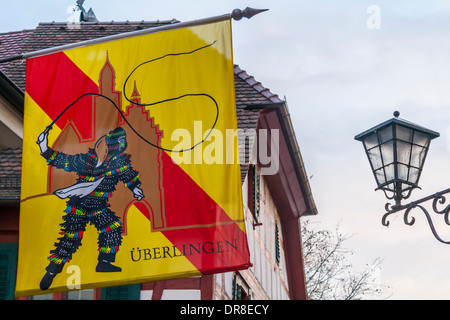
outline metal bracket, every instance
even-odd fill
[[[426,217],[431,230],[435,238],[442,243],[446,244],[450,244],[450,241],[446,241],[441,238],[438,234],[431,218],[429,211],[423,206],[420,204],[432,200],[432,208],[435,214],[444,214],[444,220],[447,225],[450,225],[449,215],[450,209],[450,204],[446,204],[446,199],[444,196],[444,194],[450,193],[450,188],[445,190],[444,190],[410,203],[406,205],[394,206],[390,210],[391,204],[387,202],[386,207],[387,212],[383,215],[382,219],[382,223],[385,227],[389,226],[389,221],[387,221],[387,217],[392,214],[401,211],[405,210],[404,215],[404,223],[411,226],[415,223],[415,218],[411,216],[410,218],[410,213],[413,209],[418,208],[422,210]],[[443,209],[439,210],[438,207],[438,203],[441,205],[446,205]]]

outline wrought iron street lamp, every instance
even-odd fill
[[[401,200],[409,198],[413,189],[418,188],[419,180],[431,140],[439,136],[439,133],[433,131],[404,120],[399,118],[399,113],[395,112],[393,118],[374,127],[356,136],[355,139],[362,142],[368,158],[378,186],[376,190],[383,190],[387,198],[396,200],[394,208],[401,205]]]
[[[444,215],[445,222],[450,225],[449,213],[450,205],[446,206],[442,209],[438,209],[438,204],[443,205],[446,200],[443,195],[450,192],[450,188],[402,206],[401,201],[409,198],[414,189],[420,188],[418,184],[431,141],[439,136],[439,133],[399,118],[399,112],[395,111],[393,118],[378,125],[356,136],[355,139],[362,142],[377,184],[376,190],[383,190],[388,200],[394,200],[396,204],[387,203],[385,207],[386,211],[382,219],[382,224],[388,227],[387,217],[394,213],[404,210],[404,223],[413,226],[415,219],[409,216],[412,209],[419,208],[425,214],[434,236],[441,242],[450,244],[450,241],[444,241],[437,233],[429,213],[422,203],[432,200],[432,208],[435,213]]]

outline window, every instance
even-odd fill
[[[248,287],[239,275],[235,274],[233,278],[233,293],[232,300],[250,300],[250,295],[249,293],[250,291]]]
[[[72,290],[64,292],[52,293],[36,295],[30,296],[25,298],[26,300],[30,299],[31,300],[96,300],[96,291],[101,289],[86,289],[84,290]]]
[[[248,204],[249,208],[253,215],[254,221],[254,226],[260,225],[259,221],[260,213],[260,176],[256,166],[252,165],[249,169],[248,182]]]
[[[30,296],[25,298],[25,299],[36,300],[54,300],[54,294],[52,293],[48,293],[50,294],[43,294]]]
[[[17,243],[0,243],[0,300],[14,300],[14,292],[16,273],[17,249]]]
[[[26,299],[35,300],[99,300],[97,299],[106,300],[140,300],[140,291],[141,285],[137,284],[135,285],[128,285],[95,289],[74,290],[70,290],[65,292],[44,294],[26,297]]]
[[[140,292],[141,284],[137,284],[133,285],[129,285],[110,287],[106,288],[102,288],[101,297],[102,300],[140,300]]]
[[[67,292],[67,300],[94,300],[95,294],[95,289],[87,289],[85,290],[74,290]]]

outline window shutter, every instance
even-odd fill
[[[14,300],[14,291],[16,274],[17,258],[17,243],[0,243],[0,300]]]
[[[242,298],[242,288],[237,282],[237,275],[234,275],[233,280],[233,295],[232,300],[241,300]]]
[[[260,208],[260,176],[258,173],[256,166],[253,166],[253,214],[255,222],[257,223],[259,222]]]
[[[140,291],[141,285],[139,284],[135,284],[133,285],[116,286],[114,287],[102,288],[101,295],[101,299],[104,300],[140,300]]]
[[[280,246],[279,229],[278,224],[275,220],[275,259],[278,266],[280,263]]]

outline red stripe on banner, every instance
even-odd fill
[[[62,52],[51,54],[27,60],[26,85],[26,91],[30,96],[42,109],[49,117],[53,120],[68,106],[72,103],[84,93],[98,93],[98,87],[66,54]],[[80,134],[83,140],[93,139],[92,134],[92,97],[88,96],[78,102],[59,118],[56,124],[60,129],[64,128],[68,121],[72,121]]]
[[[174,244],[180,252],[186,258],[203,274],[231,271],[246,269],[251,265],[249,261],[249,254],[246,235],[235,223],[228,225],[218,225],[213,227],[201,228],[193,228],[181,230],[171,230],[162,232],[170,242]]]
[[[212,224],[218,222],[231,222],[230,218],[216,202],[184,171],[177,165],[173,162],[171,158],[167,153],[163,152],[162,158],[163,166],[163,178],[164,192],[165,212],[167,227],[173,227]]]
[[[165,194],[165,213],[168,230],[162,232],[195,267],[203,274],[248,268],[249,264],[249,256],[246,235],[239,227],[223,210],[206,192],[193,181],[191,177],[175,164],[167,154],[163,153],[164,190]],[[174,227],[179,228],[169,230]]]

